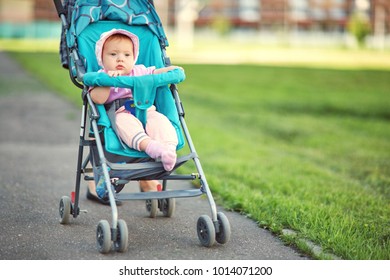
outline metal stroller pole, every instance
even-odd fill
[[[201,183],[201,187],[206,194],[210,205],[211,211],[211,216],[214,223],[218,223],[217,218],[217,210],[215,202],[207,182],[205,174],[202,167],[195,148],[184,118],[185,112],[184,114],[184,109],[180,100],[177,88],[177,86],[173,84],[171,88],[172,93],[175,100],[179,115],[179,116],[183,131],[188,143],[190,151],[197,155],[193,159],[198,171],[200,178]],[[215,228],[218,230],[218,226]]]
[[[82,165],[83,154],[84,146],[83,142],[85,138],[85,134],[86,114],[87,114],[86,109],[86,101],[84,101],[83,104],[81,117],[80,132],[79,148],[78,155],[77,167],[76,178],[75,194],[74,203],[74,208],[73,217],[75,218],[79,215],[78,206],[79,202],[80,186],[81,181]]]
[[[99,130],[98,129],[96,120],[97,120],[99,116],[94,105],[92,100],[89,94],[86,94],[86,97],[90,105],[92,117],[91,125],[95,136],[96,145],[102,169],[106,184],[109,197],[110,204],[112,212],[112,229],[117,229],[118,213],[114,195],[111,186],[110,176],[108,172],[108,168],[99,134]],[[115,234],[112,236],[116,236]]]

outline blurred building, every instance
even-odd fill
[[[50,20],[48,21],[59,20],[52,0],[0,0],[0,22],[10,22],[17,23],[30,22],[38,20]]]
[[[286,30],[311,30],[332,31],[344,31],[347,23],[352,14],[357,11],[365,13],[370,20],[374,31],[380,26],[385,29],[386,34],[390,33],[390,0],[208,0],[199,13],[199,16],[195,23],[198,27],[208,26],[216,20],[223,18],[234,28],[251,28],[265,30],[285,29]],[[175,7],[174,2],[178,0],[168,0],[172,3],[170,6]]]
[[[37,21],[38,20],[44,20],[57,21],[59,20],[57,12],[56,12],[53,0],[33,0],[34,4],[34,15]]]
[[[224,22],[234,29],[276,30],[281,29],[288,31],[303,31],[314,30],[328,32],[344,32],[348,21],[352,14],[357,11],[366,14],[371,23],[373,34],[390,34],[390,0],[154,0],[160,16],[164,24],[175,28],[178,11],[187,3],[197,3],[196,11],[198,15],[195,21],[195,26],[199,28],[209,26],[217,21]],[[52,0],[0,0],[0,37],[13,36],[17,37],[50,35],[55,31],[49,31],[51,22],[52,29],[59,28],[52,23],[60,23]],[[28,31],[17,29],[23,26],[32,29]],[[40,26],[46,26],[44,32],[39,32]]]
[[[60,32],[60,25],[53,1],[51,0],[0,0],[0,38],[23,38],[27,37],[32,38],[37,38],[58,37]]]

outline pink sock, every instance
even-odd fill
[[[167,171],[171,171],[174,167],[176,162],[177,156],[176,152],[176,148],[170,145],[165,145],[165,150],[162,152],[161,157],[162,162],[165,170]]]
[[[171,171],[175,165],[177,156],[175,147],[172,145],[165,145],[157,141],[153,140],[151,140],[146,148],[145,152],[151,157],[154,159],[161,159],[161,161],[166,171]]]

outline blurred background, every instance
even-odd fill
[[[357,48],[362,47],[378,50],[390,49],[390,0],[155,0],[155,5],[167,32],[168,38],[176,41],[178,48],[189,50],[193,48],[197,38],[216,40],[225,40],[230,39],[254,44],[296,46]],[[0,0],[0,38],[36,38],[40,39],[59,38],[60,34],[60,23],[52,0]]]
[[[187,120],[213,190],[226,208],[243,213],[304,252],[313,254],[301,237],[320,245],[324,250],[344,259],[390,259],[390,110],[390,0],[155,0],[155,5],[162,21],[170,44],[168,52],[173,64],[182,65],[186,72],[186,81],[180,85],[181,98],[186,106]],[[0,51],[5,51],[44,84],[76,104],[81,105],[80,90],[71,83],[67,72],[62,69],[58,55],[61,25],[52,0],[0,0]],[[0,95],[6,96],[17,85],[26,87],[25,83],[0,73]],[[283,229],[292,229],[298,233],[297,237],[284,236]],[[329,258],[321,253],[316,258]]]

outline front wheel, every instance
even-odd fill
[[[216,236],[215,231],[214,225],[210,217],[206,215],[201,215],[203,216],[200,216],[197,222],[197,231],[198,237],[202,245],[206,247],[210,247],[214,245]]]
[[[99,251],[99,252],[104,254],[109,252],[111,247],[111,231],[109,223],[105,220],[101,220],[98,224],[96,233],[97,243],[97,247]]]
[[[216,241],[221,244],[225,244],[226,243],[230,240],[231,232],[230,224],[227,218],[224,213],[220,212],[217,213],[217,218],[219,227],[219,231],[216,235]]]
[[[118,252],[124,252],[127,250],[128,244],[128,229],[127,225],[125,221],[121,219],[118,220],[117,229],[117,237],[115,242],[114,243],[115,250]]]
[[[60,223],[63,224],[68,224],[70,219],[71,211],[72,208],[71,203],[71,199],[67,196],[63,196],[60,201],[59,205]]]

